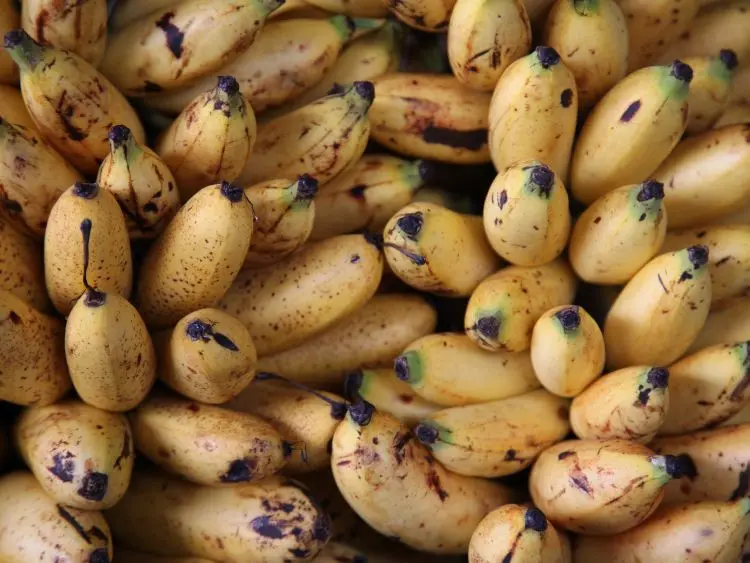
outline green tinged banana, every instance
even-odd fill
[[[0,0],[0,34],[4,34],[16,28],[20,27],[20,14],[17,8],[17,3],[13,0]],[[14,85],[18,83],[19,74],[17,67],[12,59],[6,51],[0,49],[0,83]]]
[[[4,257],[0,263],[0,290],[8,292],[23,300],[39,311],[49,311],[50,303],[45,284],[43,257],[43,248],[38,242],[31,239],[15,229],[9,221],[0,216],[0,256]]]
[[[695,134],[711,129],[713,124],[718,120],[727,105],[733,79],[733,73],[739,63],[736,54],[731,49],[722,49],[717,56],[709,57],[691,57],[684,60],[694,71],[694,77],[691,83],[688,101],[689,111],[688,123],[686,129],[686,134]]]
[[[693,75],[692,68],[676,60],[671,66],[654,66],[641,69],[629,75],[609,91],[594,108],[585,121],[574,150],[571,166],[571,188],[573,196],[581,203],[589,204],[606,193],[622,186],[640,182],[653,175],[658,181],[663,179],[654,172],[678,143],[687,125],[689,85]]]
[[[726,109],[721,114],[717,120],[713,125],[712,129],[718,129],[732,125],[743,124],[750,124],[750,104],[744,103],[733,103],[726,106]]]
[[[750,339],[750,297],[743,296],[729,299],[725,301],[716,309],[710,313],[697,336],[687,351],[691,353],[716,344],[731,344]]]
[[[457,0],[381,0],[387,4],[389,11],[407,25],[419,30],[436,33],[445,31],[448,27],[451,13]]]

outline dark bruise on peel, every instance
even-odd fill
[[[103,500],[107,493],[108,487],[108,475],[100,472],[90,472],[85,475],[82,481],[81,486],[77,492],[78,495],[88,500],[95,501],[99,501]]]
[[[424,266],[427,262],[425,257],[407,250],[391,242],[387,242],[383,244],[386,247],[391,248],[399,252],[411,260],[415,264],[419,266]]]
[[[573,90],[569,88],[564,90],[561,94],[560,101],[562,108],[568,108],[572,104],[573,94]]]
[[[74,477],[75,466],[74,455],[70,452],[65,452],[64,454],[58,453],[53,456],[53,466],[46,469],[63,482],[68,483],[73,481]]]
[[[630,122],[640,109],[642,104],[640,100],[636,100],[629,105],[625,110],[621,116],[620,121],[625,123]]]
[[[246,458],[244,459],[238,459],[231,462],[228,469],[219,479],[223,483],[238,483],[250,481],[253,475],[253,471],[257,465],[255,461]]]
[[[259,516],[253,519],[250,523],[251,528],[258,534],[266,538],[273,539],[281,539],[285,537],[285,534],[278,524],[271,521],[269,516],[263,515],[265,516]]]
[[[156,26],[165,33],[167,46],[175,58],[180,58],[183,53],[183,47],[184,33],[176,26],[171,21],[175,16],[174,12],[167,12],[156,22]]]
[[[448,498],[449,494],[442,487],[440,479],[437,473],[434,468],[431,468],[428,473],[426,477],[428,487],[437,494],[441,502],[444,502]]]
[[[698,473],[697,468],[692,458],[689,454],[683,453],[675,456],[678,463],[681,469],[681,473],[680,476],[692,480],[698,477]]]
[[[488,130],[484,128],[464,131],[457,130],[439,127],[430,124],[422,131],[422,138],[426,143],[433,144],[439,144],[459,149],[464,149],[472,151],[478,151],[488,142]]]
[[[105,548],[98,548],[92,552],[89,557],[88,563],[110,563],[110,559],[108,554],[108,550]]]
[[[750,492],[750,466],[748,466],[739,474],[738,479],[738,484],[736,489],[732,493],[730,497],[730,501],[735,501],[748,496]]]
[[[83,284],[85,288],[85,292],[84,303],[87,307],[94,308],[102,306],[106,303],[107,298],[106,293],[97,290],[90,285],[88,281],[88,270],[90,262],[90,238],[93,225],[91,219],[85,218],[80,225],[83,241]]]
[[[359,391],[361,387],[363,379],[363,374],[361,370],[358,370],[347,375],[344,381],[344,396],[351,401],[354,401],[360,398]]]
[[[558,454],[558,460],[563,460],[571,456],[575,456],[575,452],[571,450],[567,450]]]
[[[401,465],[404,460],[404,452],[406,445],[414,438],[414,434],[408,430],[403,432],[398,433],[394,438],[393,444],[394,458],[396,461],[397,465]]]
[[[75,517],[62,506],[58,504],[57,506],[57,510],[60,517],[73,527],[76,532],[80,536],[85,540],[87,544],[91,544],[91,540],[88,534],[81,524],[77,520]]]

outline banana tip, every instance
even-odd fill
[[[694,245],[687,249],[689,259],[694,268],[698,269],[707,264],[709,259],[709,250],[707,246],[703,245]]]
[[[348,374],[345,379],[344,384],[344,395],[351,401],[355,401],[360,398],[359,395],[359,391],[361,387],[363,379],[363,374],[361,370],[356,371]]]
[[[109,140],[116,146],[120,146],[124,144],[130,140],[131,136],[131,130],[127,127],[123,125],[115,125],[109,129],[108,136]]]
[[[662,389],[666,388],[668,384],[669,377],[669,373],[668,369],[661,367],[655,367],[650,369],[647,375],[647,381],[653,388]]]
[[[96,183],[79,182],[74,184],[72,191],[72,195],[85,199],[93,199],[98,195],[99,191],[99,185]]]
[[[222,195],[228,199],[233,203],[237,203],[243,199],[244,195],[244,191],[239,187],[229,182],[222,181],[220,185],[220,191]]]
[[[579,309],[577,306],[570,306],[562,309],[555,314],[562,327],[564,332],[568,333],[576,331],[580,327],[581,319]]]
[[[561,61],[560,56],[558,52],[553,48],[548,46],[539,46],[535,49],[536,56],[540,63],[544,68],[549,68],[556,65]]]
[[[366,241],[374,246],[379,250],[382,250],[384,246],[384,240],[382,234],[365,231],[363,235]]]
[[[475,328],[480,335],[486,338],[497,339],[499,335],[500,323],[496,316],[486,316],[478,319],[475,324]]]
[[[193,319],[187,326],[185,330],[187,336],[193,341],[208,341],[212,328],[210,324],[198,319]]]
[[[537,164],[532,167],[530,175],[531,181],[537,186],[538,186],[542,194],[548,196],[553,186],[555,178],[554,172],[549,167],[544,164]]]
[[[739,63],[738,58],[734,50],[728,49],[722,49],[719,54],[719,58],[724,65],[728,70],[733,70],[737,67]]]
[[[366,81],[357,81],[353,83],[353,87],[358,96],[367,102],[371,104],[375,97],[375,88],[372,82]]]
[[[671,74],[679,80],[684,82],[688,84],[692,81],[693,75],[693,69],[687,64],[677,59],[672,64]]]
[[[665,469],[668,475],[674,479],[678,479],[684,477],[693,478],[697,476],[697,469],[693,460],[688,454],[681,454],[676,456],[670,455],[665,455]]]
[[[407,357],[403,355],[396,358],[394,362],[394,371],[396,376],[401,380],[407,382],[410,380],[410,369]]]
[[[318,191],[319,185],[316,179],[308,174],[299,175],[297,182],[297,193],[296,198],[298,201],[303,200],[312,200]]]
[[[640,202],[644,202],[652,200],[660,200],[664,198],[664,184],[656,180],[650,179],[642,183],[636,199]]]
[[[238,94],[240,90],[239,84],[236,79],[232,76],[219,76],[217,83],[217,88],[225,93],[229,96],[233,96]]]
[[[339,95],[343,94],[346,90],[346,88],[341,84],[337,82],[335,82],[329,89],[327,92],[327,95]]]
[[[548,527],[548,523],[546,518],[542,511],[537,508],[532,507],[527,509],[524,520],[525,529],[533,530],[540,533],[545,531]]]
[[[22,29],[15,29],[7,32],[4,36],[3,42],[5,49],[14,49],[25,41],[27,40],[31,40],[31,37]]]
[[[408,237],[414,241],[421,231],[424,223],[424,215],[420,212],[414,212],[402,215],[396,222],[396,226]]]
[[[417,164],[417,170],[420,178],[423,184],[427,184],[433,182],[435,179],[436,174],[435,165],[428,161],[423,160],[419,160],[416,164]]]
[[[421,443],[428,446],[434,444],[437,440],[439,436],[438,429],[428,423],[422,422],[415,427],[414,431],[417,438]]]
[[[359,426],[365,426],[369,424],[375,411],[375,407],[367,401],[360,399],[354,404],[348,407],[348,411],[353,421]]]

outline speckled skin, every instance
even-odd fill
[[[284,560],[295,562],[311,560],[319,551],[330,537],[330,519],[310,496],[292,481],[273,477],[258,483],[229,488],[198,486],[157,472],[135,472],[129,491],[120,503],[105,513],[116,539],[122,547],[146,550],[155,554],[203,557],[221,561],[240,563],[277,563]]]
[[[13,0],[0,0],[0,34],[4,35],[8,31],[19,28],[20,23],[20,14]],[[0,53],[0,83],[7,84],[16,84],[18,81],[18,68],[8,54],[3,49]]]
[[[45,407],[25,410],[14,426],[14,438],[20,454],[46,493],[58,503],[83,510],[101,510],[113,506],[125,493],[129,484],[135,456],[130,428],[127,420],[123,415],[102,411],[78,401],[68,401]]]
[[[387,5],[392,14],[411,27],[425,31],[432,32],[438,32],[445,31],[448,26],[451,13],[457,0],[407,0],[394,3],[383,0],[383,3]]]
[[[92,307],[86,304],[87,294],[81,297],[69,315],[65,331],[65,351],[71,378],[78,394],[84,402],[101,409],[122,412],[132,409],[146,397],[156,378],[156,358],[153,345],[146,326],[135,308],[125,299],[115,294],[107,294],[104,305]]]
[[[383,269],[383,257],[376,245],[368,241],[364,235],[344,235],[309,245],[281,262],[256,270],[243,270],[219,303],[218,307],[240,319],[248,328],[259,355],[263,356],[288,349],[321,332],[360,308],[373,296],[381,280]]]
[[[22,299],[38,310],[46,311],[51,307],[44,280],[43,250],[40,244],[19,232],[4,218],[0,216],[0,289],[10,292]]]
[[[0,559],[13,563],[36,561],[66,561],[72,563],[89,563],[93,561],[112,561],[113,553],[109,526],[100,512],[89,510],[85,511],[60,505],[47,495],[30,472],[19,471],[0,477],[0,504],[13,509],[0,511]]]
[[[213,306],[229,289],[244,261],[253,233],[253,209],[244,197],[234,202],[221,193],[220,184],[204,188],[184,205],[148,251],[141,270],[136,300],[138,308],[148,325],[155,328],[165,328],[173,325],[182,317],[201,308]]]
[[[17,87],[8,85],[0,84],[0,117],[8,121],[12,124],[36,131],[36,126],[27,110],[20,91]]]
[[[692,135],[714,128],[713,125],[723,113],[728,104],[730,92],[733,84],[734,68],[729,68],[719,57],[717,52],[714,56],[698,57],[687,57],[682,60],[694,70],[694,77],[690,84],[689,105],[689,115],[686,133]]]
[[[4,290],[0,290],[0,362],[0,399],[25,406],[41,406],[50,404],[58,400],[70,389],[71,385],[65,360],[64,343],[64,325],[60,320],[44,315],[14,295]]]
[[[348,391],[352,395],[351,400],[361,398],[368,402],[381,412],[394,416],[408,426],[413,427],[422,419],[443,408],[417,395],[409,385],[397,377],[393,369],[389,368],[370,369],[362,370],[361,378],[356,387]]]

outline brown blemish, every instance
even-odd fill
[[[183,53],[183,48],[182,44],[184,39],[184,34],[178,27],[171,23],[171,21],[175,16],[174,12],[167,12],[156,22],[156,26],[164,32],[166,36],[166,42],[167,46],[175,58],[179,59]]]
[[[442,502],[449,496],[447,492],[442,488],[441,484],[440,479],[435,469],[431,469],[428,473],[426,478],[428,487],[436,493]]]

